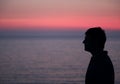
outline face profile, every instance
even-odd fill
[[[85,40],[83,42],[85,46],[85,50],[90,52],[91,50],[92,52],[92,47],[94,46],[90,37],[89,36],[85,36]]]
[[[96,52],[103,51],[106,39],[106,36],[104,30],[103,30],[99,27],[94,27],[96,28],[92,28],[88,29],[86,33],[85,34],[85,38],[83,42],[85,46],[85,50],[92,53]]]

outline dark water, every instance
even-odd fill
[[[15,39],[17,38],[11,39],[7,38],[3,39],[4,38],[0,39],[0,84],[84,84],[85,77],[85,73],[87,69],[88,64],[91,56],[92,55],[84,51],[84,46],[81,39],[77,38],[71,39],[73,38],[57,38],[59,39],[53,38],[47,38],[43,39],[39,38],[23,38]],[[113,63],[115,70],[115,82],[116,84],[120,84],[120,46],[120,40],[108,40],[106,44],[106,50],[108,50],[109,54],[110,57]]]

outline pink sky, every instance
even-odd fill
[[[39,28],[42,27],[55,28],[53,29],[62,28],[70,28],[68,27],[75,28],[85,28],[89,27],[100,26],[107,29],[107,28],[116,29],[120,29],[120,5],[119,7],[120,0],[1,0],[0,3],[0,28],[6,28],[4,27],[11,28],[16,28],[25,27],[29,29],[28,27],[33,28],[31,27],[35,27]]]

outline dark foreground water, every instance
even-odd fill
[[[47,38],[45,39],[35,38],[24,39],[26,38],[15,39],[11,39],[5,38],[7,39],[0,39],[0,84],[84,84],[86,70],[91,56],[92,55],[84,51],[84,47],[82,43],[82,40],[76,38],[74,39],[66,39],[58,38],[60,39],[53,38],[49,39]],[[115,70],[115,82],[116,84],[120,84],[120,40],[111,40],[106,42],[106,49],[109,51],[109,55],[111,59],[113,62]]]

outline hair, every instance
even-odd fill
[[[106,37],[105,32],[101,27],[95,27],[88,29],[85,34],[87,35],[85,36],[90,36],[91,39],[97,43],[99,48],[103,49],[106,41]]]

